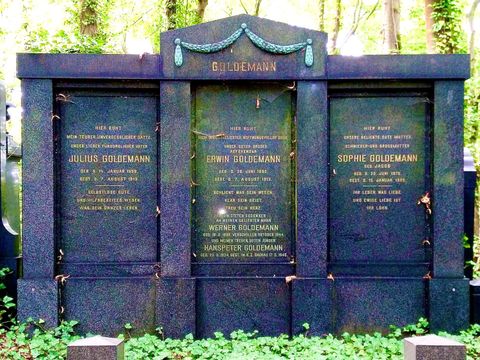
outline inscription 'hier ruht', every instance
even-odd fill
[[[276,85],[255,88],[239,85],[219,86],[200,86],[196,92],[196,109],[198,116],[195,122],[195,146],[192,156],[195,166],[192,197],[195,220],[195,237],[194,252],[197,262],[261,262],[270,261],[289,262],[292,254],[292,198],[293,194],[292,177],[293,156],[292,149],[292,125],[291,93],[287,88]]]
[[[418,198],[425,190],[427,183],[425,172],[426,135],[425,130],[426,118],[425,103],[414,97],[391,98],[387,97],[359,97],[348,98],[332,98],[330,104],[331,117],[330,154],[331,177],[330,184],[330,227],[332,259],[342,261],[358,259],[362,253],[368,256],[382,256],[387,260],[411,258],[413,254],[418,247],[418,239],[424,237],[425,229],[425,216],[423,210],[417,204]],[[385,247],[379,244],[391,243],[387,257]],[[372,250],[366,252],[362,250],[367,246]],[[365,260],[364,256],[358,260]]]

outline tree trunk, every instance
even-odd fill
[[[427,53],[428,53],[432,54],[436,52],[435,49],[435,40],[433,32],[433,26],[434,22],[432,17],[433,7],[432,7],[435,2],[435,0],[425,0],[425,7],[424,11],[425,15],[426,31],[426,37]]]
[[[338,49],[337,48],[337,42],[342,20],[342,5],[341,0],[336,0],[336,11],[334,23],[334,26],[330,48],[330,53],[333,54],[337,53]]]
[[[259,13],[262,0],[255,0],[254,10],[252,14],[252,15],[257,16],[259,16]],[[243,1],[244,0],[240,0],[240,4],[242,7],[245,13],[246,14],[250,14],[250,12],[247,7]]]
[[[475,14],[478,4],[479,6],[480,0],[474,0],[470,9],[470,10],[467,15],[470,33],[469,40],[470,65],[471,67],[472,77],[474,76],[475,68],[475,63],[476,59],[475,52],[475,36],[476,34],[474,21],[475,19]]]
[[[204,19],[204,16],[206,8],[208,4],[208,0],[198,0],[197,13],[199,23],[202,23]]]
[[[327,0],[318,0],[319,10],[319,30],[321,31],[325,31],[325,1]]]
[[[177,4],[177,0],[167,0],[166,3],[166,15],[168,24],[167,27],[168,30],[172,30],[176,29],[176,25],[177,21],[176,20]]]
[[[79,16],[80,24],[80,33],[84,35],[93,36],[97,36],[99,28],[97,11],[98,1],[94,0],[81,0],[80,3]]]
[[[400,0],[384,0],[384,9],[385,19],[384,28],[385,52],[391,54],[398,54],[400,51]]]
[[[355,35],[362,21],[366,22],[375,12],[380,3],[380,0],[378,0],[370,10],[362,10],[363,4],[363,0],[357,0],[355,7],[352,24],[350,30],[346,34],[343,39],[343,43],[340,45],[340,49],[347,43],[351,36]]]
[[[255,5],[255,9],[254,16],[259,16],[259,13],[262,0],[256,0]]]

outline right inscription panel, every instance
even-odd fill
[[[421,262],[425,256],[422,244],[426,231],[426,221],[425,208],[417,205],[418,198],[424,193],[428,183],[426,176],[426,138],[427,110],[425,98],[412,96],[398,97],[379,96],[375,97],[331,97],[330,106],[330,262],[374,261],[379,262]]]

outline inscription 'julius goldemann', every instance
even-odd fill
[[[100,155],[95,154],[91,155],[71,155],[68,159],[68,163],[150,163],[151,159],[150,155]]]

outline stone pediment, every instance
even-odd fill
[[[322,77],[325,73],[327,34],[322,32],[297,27],[249,15],[240,15],[210,22],[186,28],[170,31],[161,34],[161,52],[163,59],[163,72],[166,77],[171,77],[189,79],[278,79]]]

